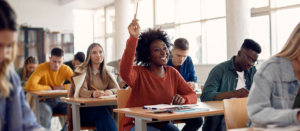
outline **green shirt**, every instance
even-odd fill
[[[211,101],[215,100],[214,99],[219,93],[232,91],[236,90],[236,88],[238,80],[238,75],[235,68],[234,64],[234,60],[236,56],[234,56],[229,60],[224,62],[217,65],[211,70],[207,79],[204,86],[202,94],[200,98],[202,102]],[[208,117],[204,120],[207,121],[204,123],[203,130],[208,131],[212,131],[217,130],[217,128],[223,118],[223,115],[219,116],[216,116]],[[253,77],[256,72],[256,67],[254,66],[249,69],[250,70],[244,71],[244,75],[246,80],[247,85],[246,85],[248,89],[250,89],[253,81]]]
[[[22,80],[23,74],[23,68],[17,68],[16,71],[20,78],[21,82],[21,86],[27,86],[25,84],[29,78],[32,73],[28,76],[26,76],[26,80]]]

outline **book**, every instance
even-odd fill
[[[105,99],[112,98],[116,98],[116,95],[108,95],[110,96],[105,96],[97,97],[100,99]]]

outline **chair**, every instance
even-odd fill
[[[129,90],[117,90],[117,102],[118,108],[125,108],[129,97],[131,93],[131,89]],[[122,123],[123,115],[125,114],[121,113],[118,113],[118,125],[119,131],[122,131]]]
[[[96,129],[96,126],[81,126],[81,130],[89,130]],[[69,97],[70,96],[71,84],[67,84],[67,96]]]
[[[203,87],[203,85],[199,88],[201,88],[201,92],[203,92],[204,85]]]
[[[247,112],[246,108],[247,98],[239,98],[237,99],[229,99],[223,100],[224,116],[227,130],[232,129],[240,128],[244,128],[246,125],[247,120],[248,116],[247,117]]]

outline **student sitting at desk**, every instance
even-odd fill
[[[300,22],[295,28],[286,43],[282,50],[277,54],[264,62],[259,69],[254,77],[254,81],[249,94],[247,105],[247,111],[249,118],[252,122],[251,126],[259,127],[262,126],[266,126],[270,124],[281,126],[296,125],[300,125]]]
[[[106,96],[115,94],[119,88],[118,84],[113,73],[111,74],[112,68],[108,68],[105,64],[105,58],[104,51],[101,45],[97,43],[94,43],[89,46],[87,53],[87,58],[83,64],[74,70],[74,75],[72,78],[72,85],[70,93],[70,97],[74,97],[76,98],[80,97],[89,98],[97,98],[101,96]],[[117,131],[117,126],[114,120],[105,106],[100,106],[96,107],[89,107],[80,109],[80,120],[82,126],[93,126],[96,122],[97,131]],[[69,130],[72,130],[73,125],[72,120],[72,115],[71,108],[69,105],[68,112]]]
[[[248,93],[250,89],[256,69],[255,65],[257,64],[258,55],[261,53],[261,48],[259,44],[254,41],[249,39],[245,39],[241,47],[236,56],[234,56],[229,60],[217,65],[211,70],[207,79],[204,86],[203,92],[200,98],[202,102],[211,101],[219,101],[225,99],[235,98],[248,97]],[[203,127],[203,131],[213,131],[217,130],[222,131],[226,131],[226,126],[224,116],[220,115],[221,116],[216,116],[206,117]]]
[[[33,56],[30,56],[26,58],[24,64],[22,68],[20,68],[16,69],[16,71],[18,74],[21,80],[22,80],[21,83],[22,86],[26,86],[27,80],[28,80],[30,76],[33,72],[37,66],[38,64],[38,60],[37,58]]]
[[[189,42],[184,38],[179,38],[175,40],[174,45],[174,49],[172,50],[172,54],[173,58],[168,61],[167,65],[174,67],[181,75],[185,80],[190,85],[193,90],[195,90],[197,83],[197,78],[195,74],[193,62],[190,56],[188,56],[189,48]],[[202,116],[198,118],[184,119],[182,121],[187,124],[183,127],[182,131],[194,131],[198,130],[201,126],[203,122]]]
[[[67,87],[62,84],[64,83],[65,79],[70,79],[73,75],[73,71],[67,66],[63,64],[62,65],[63,61],[64,52],[62,49],[58,48],[54,48],[51,52],[50,62],[45,62],[39,65],[30,77],[27,83],[26,88],[27,91],[31,91],[52,90],[63,90]],[[41,125],[48,129],[50,129],[51,123],[51,119],[53,115],[53,113],[58,114],[67,114],[67,103],[63,102],[58,98],[54,99],[47,99],[41,100],[39,105],[40,115],[40,119]]]
[[[3,0],[0,0],[0,131],[25,131],[40,130],[38,131],[44,130],[36,121],[36,119],[28,104],[25,99],[24,94],[20,85],[20,78],[14,70],[13,64],[15,56],[17,49],[16,50],[17,45],[14,39],[17,29],[16,16],[13,10],[7,2]]]
[[[138,20],[134,18],[132,22],[128,27],[130,37],[127,41],[126,48],[122,57],[120,65],[120,75],[125,82],[133,89],[127,103],[126,108],[135,107],[142,107],[146,105],[163,104],[163,103],[184,104],[197,103],[197,98],[196,94],[190,87],[176,70],[172,67],[166,65],[168,60],[170,56],[170,52],[169,52],[171,44],[168,36],[165,32],[158,29],[149,29],[144,32],[140,34],[140,28],[138,22]],[[147,124],[147,131],[178,131],[178,128],[171,123],[167,122],[159,122],[157,123],[151,123]],[[123,121],[122,119],[123,130],[128,131],[134,131],[135,129],[134,119],[124,116]],[[136,54],[136,58],[135,63],[138,65],[133,67],[134,57]]]

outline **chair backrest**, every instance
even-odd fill
[[[203,92],[204,85],[203,87],[203,85],[199,88],[201,88],[201,92]]]
[[[71,96],[70,95],[71,84],[66,84],[67,88],[67,97]]]
[[[224,113],[225,123],[226,121],[226,126],[227,130],[231,129],[242,128],[246,126],[246,124],[248,117],[246,107],[247,99],[249,98],[239,98],[235,99],[227,99],[223,100]]]
[[[118,108],[125,108],[129,97],[131,93],[131,89],[127,89],[129,90],[117,90],[117,102]],[[122,123],[123,115],[125,114],[121,113],[118,113],[118,127],[119,131],[122,131]]]

